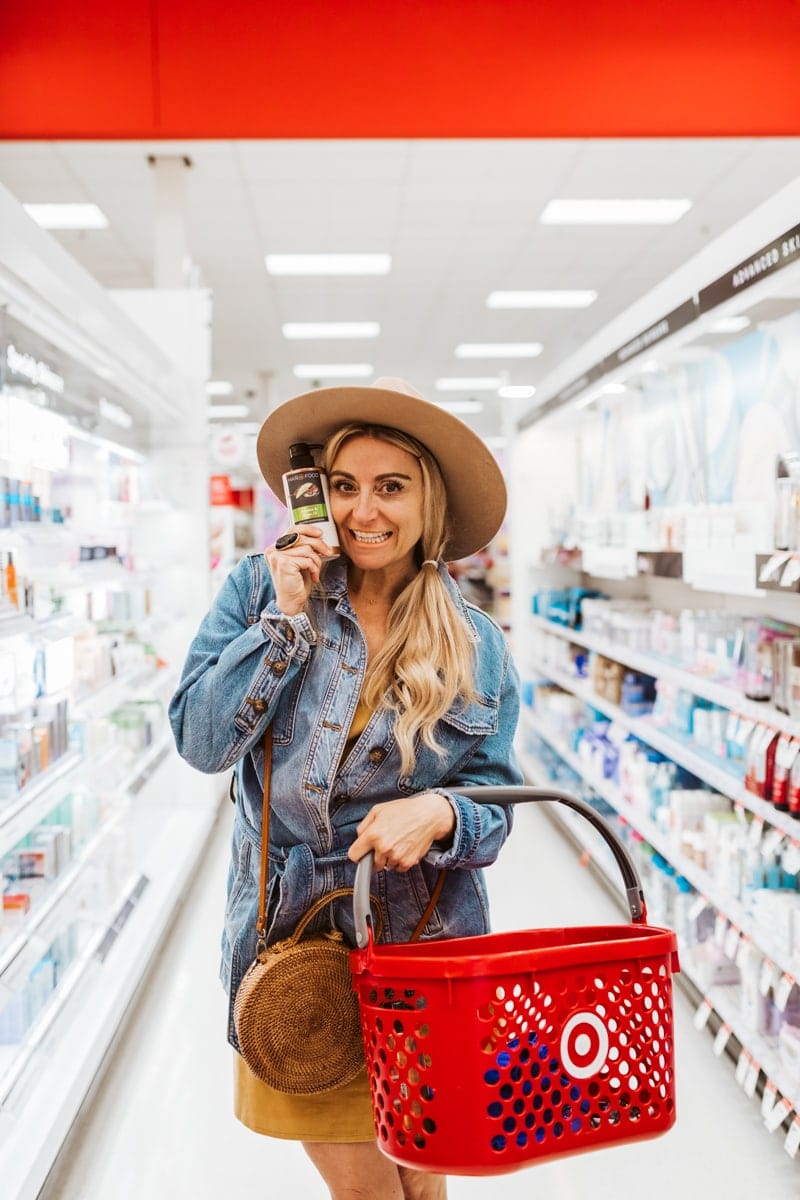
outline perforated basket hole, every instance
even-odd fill
[[[428,999],[418,988],[371,988],[367,994],[368,1005],[362,1006],[362,1019],[366,1033],[365,1042],[370,1048],[370,1082],[373,1095],[377,1134],[382,1145],[393,1141],[424,1151],[428,1138],[436,1133],[436,1089],[431,1079],[433,1063],[432,1055],[423,1047],[431,1032],[430,1023],[422,1016],[428,1005]],[[372,1013],[370,1005],[382,1011]]]

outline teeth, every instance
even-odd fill
[[[351,530],[352,535],[356,541],[367,543],[378,543],[384,541],[390,537],[391,533],[384,533],[370,534],[358,532]]]

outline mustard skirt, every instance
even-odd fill
[[[240,1055],[234,1052],[234,1112],[237,1120],[258,1134],[282,1139],[326,1143],[374,1142],[376,1137],[371,1104],[370,1089],[365,1068],[348,1084],[328,1092],[307,1096],[294,1096],[275,1091],[252,1073]]]

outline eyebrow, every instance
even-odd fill
[[[388,479],[392,479],[396,478],[411,481],[412,477],[400,472],[389,472],[374,477],[376,481],[382,481]],[[355,481],[355,476],[350,473],[335,468],[330,475],[339,475],[345,478]]]

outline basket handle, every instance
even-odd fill
[[[612,853],[621,872],[632,924],[646,924],[646,908],[640,880],[634,863],[626,848],[606,821],[585,801],[568,793],[555,789],[518,786],[491,787],[459,787],[453,789],[458,795],[481,802],[506,806],[523,802],[558,802],[574,810],[587,819],[602,836]],[[356,872],[353,899],[355,932],[357,947],[367,947],[369,925],[371,921],[369,890],[375,855],[370,851],[359,861]]]

